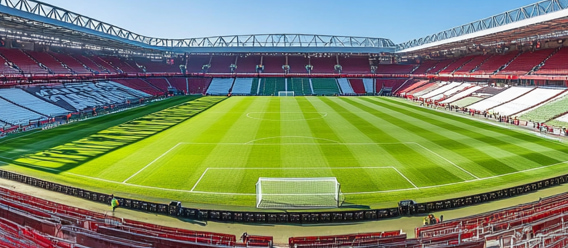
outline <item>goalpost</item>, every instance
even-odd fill
[[[264,178],[260,177],[256,185],[256,207],[267,209],[299,209],[322,208],[335,208],[340,207],[343,202],[344,197],[340,189],[340,185],[335,177],[323,178]]]
[[[294,93],[294,91],[278,91],[278,95],[279,97],[286,96],[293,96],[291,97],[295,96]]]

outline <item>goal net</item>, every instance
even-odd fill
[[[340,185],[335,177],[329,178],[259,178],[256,187],[256,207],[268,209],[298,209],[321,208],[339,208],[343,201],[343,195],[341,192]]]
[[[278,95],[279,97],[284,96],[295,96],[294,93],[294,91],[278,91]]]

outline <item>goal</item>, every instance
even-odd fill
[[[344,197],[340,189],[340,185],[335,177],[323,178],[264,178],[260,177],[256,185],[256,207],[267,209],[299,209],[322,208],[335,208],[340,207],[344,200]]]
[[[295,96],[294,93],[294,91],[278,91],[278,95],[279,97],[286,96],[293,96],[291,97]]]

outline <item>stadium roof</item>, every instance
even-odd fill
[[[560,38],[568,36],[568,0],[545,0],[516,9],[439,32],[435,34],[405,42],[397,45],[398,51],[403,53],[416,52],[426,52],[435,51],[446,48],[459,46],[467,43],[474,44],[488,44],[496,42],[513,42],[525,39],[536,40]]]
[[[303,34],[279,34],[239,35],[181,39],[172,39],[147,37],[107,23],[45,3],[35,0],[0,0],[0,32],[34,40],[41,40],[47,43],[73,45],[89,45],[122,49],[184,53],[190,52],[324,52],[367,53],[395,52],[410,53],[423,53],[467,45],[500,42],[511,42],[532,37],[536,39],[568,36],[568,0],[546,0],[447,30],[435,34],[396,45],[391,40],[383,38],[359,37]]]

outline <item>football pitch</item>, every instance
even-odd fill
[[[69,130],[47,137],[49,133],[57,133],[59,128],[0,142],[23,142],[37,144],[42,148],[36,151],[5,145],[0,152],[0,168],[70,185],[131,198],[162,201],[181,200],[186,207],[212,205],[220,209],[255,208],[255,185],[259,177],[281,177],[292,178],[336,177],[345,196],[345,207],[393,207],[399,200],[412,199],[421,202],[469,195],[527,183],[566,173],[568,168],[568,147],[561,142],[541,138],[531,133],[416,106],[401,99],[376,97],[202,97],[198,98],[174,98],[182,105],[165,106],[161,109],[130,110],[143,116],[126,115],[123,121],[118,120],[90,133],[74,124],[61,127]]]

